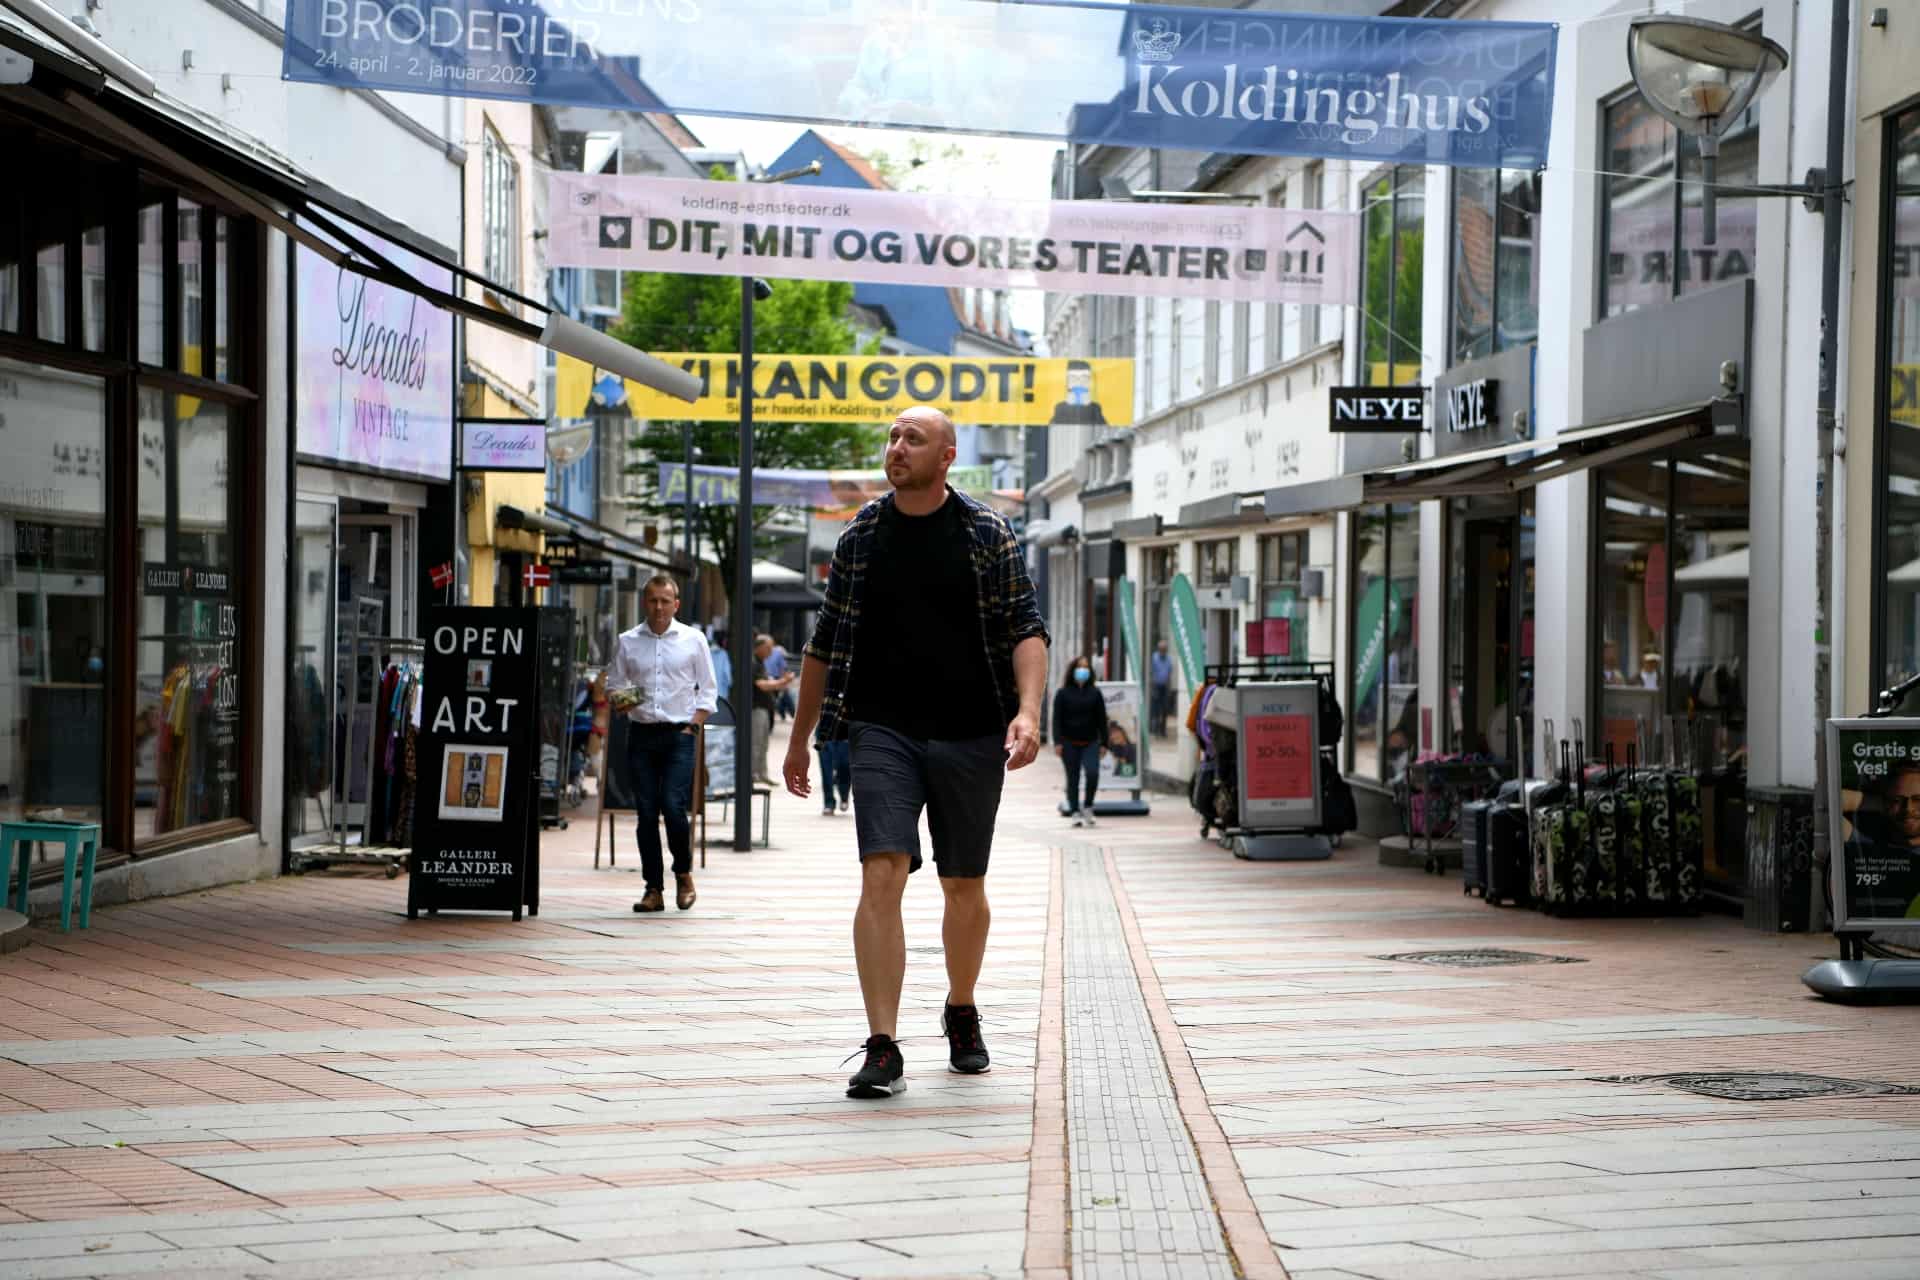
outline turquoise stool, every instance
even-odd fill
[[[30,872],[30,847],[38,843],[58,843],[64,847],[64,869],[62,889],[61,926],[63,932],[70,929],[76,861],[81,867],[80,927],[89,928],[96,856],[100,837],[100,827],[96,824],[52,822],[9,821],[0,824],[0,867],[14,865],[17,884],[14,907],[24,915],[28,913],[28,883]]]

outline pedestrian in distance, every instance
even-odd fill
[[[945,483],[957,449],[953,423],[941,410],[922,406],[906,409],[892,424],[884,457],[890,491],[862,508],[839,537],[818,622],[804,654],[793,731],[782,772],[793,795],[810,795],[808,738],[848,740],[862,885],[853,928],[856,964],[870,1033],[846,1094],[879,1099],[904,1091],[904,1067],[896,1033],[906,962],[901,900],[910,875],[923,864],[917,824],[925,809],[944,901],[943,939],[949,988],[942,1020],[951,1071],[974,1075],[990,1068],[975,994],[991,920],[984,882],[1005,771],[1028,766],[1037,756],[1048,638],[1020,547],[1006,519]]]
[[[676,882],[676,906],[684,912],[697,900],[692,871],[690,811],[696,751],[701,726],[716,709],[719,695],[708,643],[698,630],[674,619],[680,603],[678,584],[667,574],[655,574],[643,587],[644,623],[620,635],[605,680],[613,710],[628,715],[628,765],[638,823],[638,843],[646,891],[632,909],[644,913],[663,912],[663,862],[659,828],[664,821]]]
[[[1067,811],[1074,827],[1096,826],[1092,811],[1099,778],[1099,760],[1107,742],[1109,725],[1104,694],[1095,686],[1091,662],[1085,655],[1074,658],[1054,698],[1051,721],[1055,747],[1065,766]]]
[[[715,673],[716,685],[719,699],[731,699],[732,665],[728,647],[728,639],[725,631],[718,631],[708,641],[711,665]]]
[[[1172,687],[1173,665],[1167,640],[1159,640],[1149,660],[1150,676],[1150,732],[1156,737],[1166,735],[1167,723],[1174,709],[1174,697]]]
[[[767,673],[771,678],[778,679],[787,676],[790,666],[790,656],[787,651],[777,640],[773,640],[771,651],[766,660]],[[775,702],[775,714],[776,720],[790,717],[794,706],[794,696],[791,687],[783,687],[777,694]]]
[[[775,676],[769,670],[767,664],[774,650],[774,643],[770,635],[758,634],[755,640],[752,671],[753,692],[754,748],[754,782],[771,785],[768,767],[768,745],[776,715],[778,698],[794,680],[791,673]]]
[[[850,745],[846,739],[828,740],[816,740],[816,750],[821,762],[822,784],[823,816],[833,816],[836,810],[840,813],[848,812],[851,799],[851,760]]]

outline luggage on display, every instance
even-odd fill
[[[1595,900],[1592,874],[1591,820],[1585,775],[1574,744],[1561,741],[1562,777],[1571,779],[1571,788],[1555,802],[1536,810],[1545,844],[1543,861],[1536,841],[1536,864],[1536,885],[1545,891],[1537,897],[1543,909],[1553,915],[1591,910]]]
[[[1490,814],[1500,803],[1493,800],[1475,800],[1461,806],[1461,829],[1463,893],[1485,896],[1490,848]]]
[[[1525,775],[1529,765],[1523,760],[1520,766],[1521,777],[1500,786],[1495,800],[1475,802],[1463,807],[1463,892],[1479,894],[1489,905],[1525,905],[1531,901],[1530,855],[1525,800],[1529,783]],[[1517,717],[1515,742],[1524,742]]]
[[[1657,913],[1674,910],[1678,895],[1676,845],[1674,826],[1671,769],[1657,766],[1638,772],[1633,782],[1641,804],[1642,853],[1640,882],[1640,896],[1645,909]]]

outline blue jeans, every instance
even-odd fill
[[[1062,756],[1066,774],[1066,796],[1070,810],[1091,809],[1098,783],[1100,750],[1097,742],[1079,746],[1071,742],[1063,744]],[[1081,785],[1083,777],[1085,798],[1083,807],[1081,799]]]
[[[836,795],[839,802],[849,802],[851,797],[851,746],[847,738],[834,741],[823,741],[816,744],[821,768],[822,800],[824,809],[833,809],[836,804]]]
[[[635,724],[628,728],[628,754],[631,786],[638,818],[637,835],[644,880],[648,889],[661,889],[664,880],[659,825],[664,818],[675,875],[692,872],[690,814],[696,738],[669,725]]]

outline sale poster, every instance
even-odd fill
[[[1312,800],[1313,794],[1314,718],[1305,714],[1250,715],[1243,720],[1243,730],[1247,738],[1245,793],[1251,800]]]

